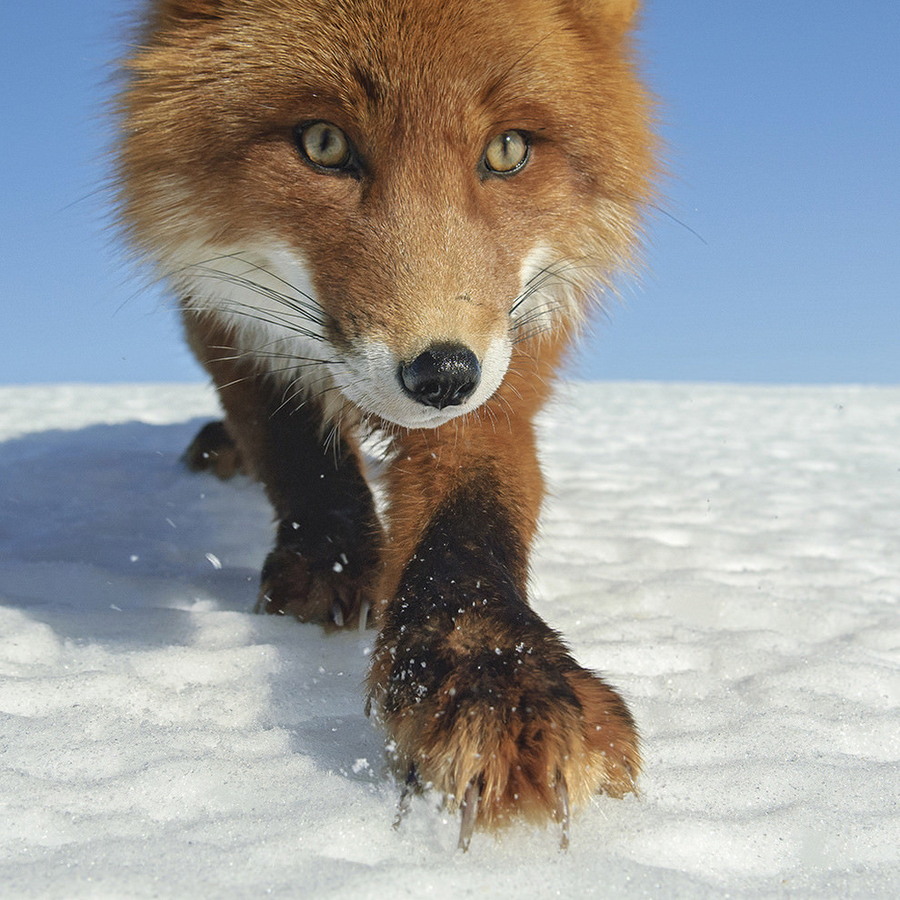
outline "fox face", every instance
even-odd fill
[[[327,398],[335,409],[348,402],[367,415],[408,428],[433,427],[478,408],[493,396],[518,357],[534,353],[547,336],[565,340],[581,323],[591,289],[627,261],[650,162],[644,97],[629,72],[622,27],[632,4],[623,0],[531,0],[330,2],[189,0],[159,4],[123,95],[122,210],[129,232],[180,296],[187,319],[213,319],[229,336],[220,353],[249,358],[291,388]]]

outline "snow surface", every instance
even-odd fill
[[[345,898],[499,896],[900,896],[900,714],[900,388],[781,388],[604,384],[570,387],[544,419],[543,450],[552,491],[534,564],[534,606],[567,637],[581,662],[604,672],[628,697],[643,731],[646,766],[640,798],[600,798],[573,822],[571,849],[562,854],[555,831],[518,827],[498,840],[477,834],[468,855],[455,852],[458,823],[431,798],[417,799],[400,831],[391,830],[398,791],[383,769],[381,737],[363,714],[362,686],[373,635],[324,636],[317,627],[250,614],[259,567],[273,535],[270,513],[258,487],[244,480],[229,485],[183,471],[177,459],[202,420],[217,410],[212,392],[200,386],[53,386],[0,388],[0,895],[6,897],[312,897]]]

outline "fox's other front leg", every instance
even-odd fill
[[[278,517],[277,543],[264,562],[256,611],[294,616],[303,621],[311,621],[339,627],[355,625],[360,616],[367,619],[379,570],[381,531],[370,490],[362,474],[356,447],[338,434],[327,444],[313,403],[269,409],[261,423],[264,433],[262,456],[268,469],[261,476]]]
[[[379,575],[382,532],[370,490],[362,472],[358,447],[350,430],[343,432],[327,420],[315,394],[302,392],[258,371],[249,358],[215,349],[230,346],[231,335],[217,332],[204,319],[189,319],[190,331],[195,351],[215,379],[226,415],[225,422],[206,425],[188,450],[185,461],[194,469],[210,468],[221,477],[237,467],[262,483],[275,511],[278,526],[275,546],[265,559],[256,610],[340,627],[355,625],[373,603],[375,586]]]
[[[460,434],[456,441],[440,443],[425,433],[411,435],[395,466],[391,553],[403,555],[404,533],[412,549],[404,563],[394,562],[400,571],[392,599],[384,609],[370,680],[371,699],[391,739],[398,774],[413,773],[420,784],[430,784],[463,810],[462,846],[472,825],[493,829],[519,816],[535,821],[566,820],[568,799],[579,805],[600,790],[617,797],[631,790],[640,766],[636,729],[624,701],[601,679],[577,664],[558,635],[527,605],[526,593],[528,550],[542,493],[530,428],[511,425],[509,436]],[[430,485],[438,496],[431,504],[416,483]],[[411,524],[427,505],[425,528]]]

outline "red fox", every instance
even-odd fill
[[[413,792],[432,788],[461,813],[460,844],[465,849],[475,828],[494,829],[520,819],[569,825],[569,810],[601,791],[616,797],[632,790],[641,765],[635,724],[623,700],[607,683],[575,662],[560,637],[528,605],[529,552],[544,494],[532,419],[550,395],[561,359],[580,330],[596,294],[632,263],[642,211],[652,196],[655,161],[651,103],[635,72],[630,42],[635,0],[155,0],[126,68],[120,99],[119,200],[125,231],[179,299],[189,345],[216,384],[225,416],[202,430],[186,453],[188,464],[225,478],[242,471],[263,484],[278,519],[277,537],[263,567],[256,610],[341,629],[371,622],[378,631],[368,683],[368,705],[387,734],[390,760],[403,784],[402,809]],[[368,430],[385,436],[387,509],[379,514],[364,472],[359,436]]]

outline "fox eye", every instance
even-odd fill
[[[300,151],[307,161],[317,168],[340,171],[353,168],[353,152],[351,143],[345,133],[335,125],[324,121],[314,121],[300,125],[295,128],[295,140]]]
[[[500,175],[511,175],[523,168],[528,161],[530,150],[530,142],[526,134],[517,130],[510,130],[502,133],[493,138],[488,144],[483,154],[483,165],[488,172]]]

